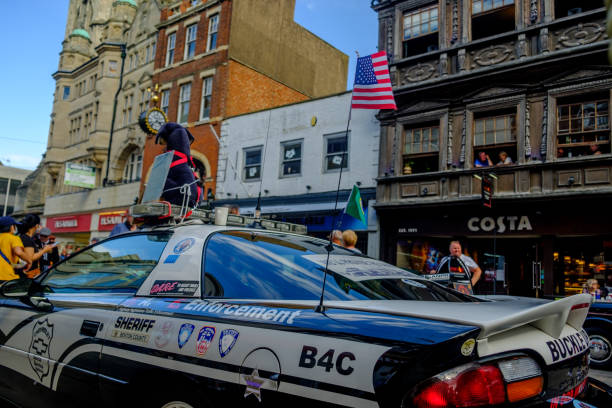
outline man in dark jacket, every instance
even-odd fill
[[[201,187],[197,184],[195,175],[193,170],[195,167],[193,160],[190,154],[190,145],[194,139],[190,132],[182,126],[173,122],[168,122],[162,126],[157,134],[156,142],[166,146],[165,151],[173,151],[174,155],[164,187],[162,195],[162,199],[176,205],[182,205],[184,202],[184,194],[180,188],[186,185],[190,193],[188,199],[185,203],[192,208],[196,206],[200,201],[202,193]]]
[[[51,252],[43,254],[39,261],[41,273],[48,269],[52,265],[60,261],[59,254],[58,246],[54,246]],[[38,238],[42,248],[46,245],[55,245],[55,238],[51,243],[51,231],[48,227],[44,227],[39,231]]]

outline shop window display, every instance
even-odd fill
[[[566,296],[582,293],[586,291],[587,283],[588,279],[596,279],[601,288],[611,288],[612,282],[612,241],[604,241],[604,245],[592,245],[591,248],[581,248],[561,247],[555,250],[553,254],[553,258],[555,281],[555,285],[554,289],[555,295]]]
[[[422,274],[427,274],[436,269],[439,263],[448,251],[448,241],[439,240],[408,239],[398,241],[396,251],[397,259],[396,263],[398,267],[406,269]],[[444,254],[440,249],[445,249]]]

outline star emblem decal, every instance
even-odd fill
[[[241,374],[246,384],[246,388],[244,396],[245,398],[249,395],[252,394],[257,398],[260,403],[261,401],[261,388],[264,383],[266,379],[260,377],[259,373],[256,367],[250,375]]]

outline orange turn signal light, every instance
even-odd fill
[[[518,401],[538,395],[542,392],[543,386],[543,377],[541,376],[532,378],[507,384],[507,391],[508,401],[512,403]]]

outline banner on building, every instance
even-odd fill
[[[76,163],[72,163],[68,162],[66,165],[64,180],[64,185],[86,188],[92,189],[96,187],[95,183],[96,179],[96,168]]]

